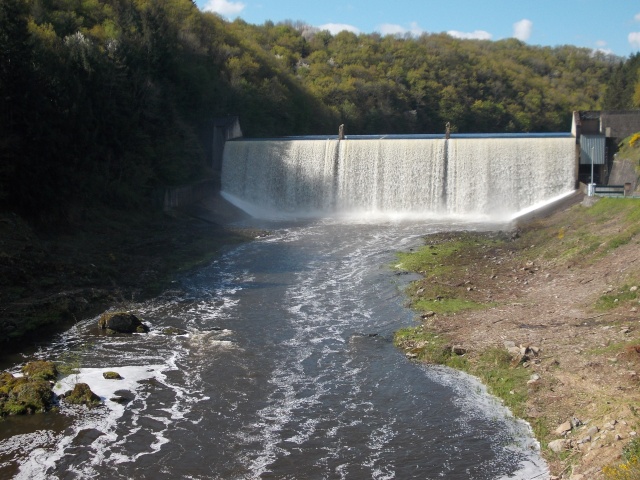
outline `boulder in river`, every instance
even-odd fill
[[[100,328],[107,331],[107,333],[145,333],[149,331],[149,328],[141,322],[139,318],[133,314],[128,312],[105,312],[100,317],[98,323]]]
[[[0,415],[14,415],[27,414],[46,411],[51,407],[54,397],[50,382],[41,378],[15,377],[8,372],[0,372]]]
[[[65,393],[63,398],[66,403],[74,404],[78,405],[82,404],[88,407],[94,407],[101,403],[100,397],[97,396],[90,388],[88,384],[84,383],[77,383],[74,387],[74,389]]]
[[[52,381],[56,379],[58,375],[57,367],[54,362],[41,360],[35,360],[37,361],[32,361],[23,366],[21,370],[23,374],[31,379],[36,379]]]

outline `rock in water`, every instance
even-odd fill
[[[110,398],[110,401],[121,404],[125,404],[129,402],[130,400],[129,398],[122,396],[114,396]]]
[[[39,378],[15,377],[7,372],[0,372],[0,416],[26,414],[46,411],[51,407],[54,395],[52,391],[50,382]]]
[[[36,360],[28,363],[21,368],[22,373],[31,379],[50,380],[55,380],[58,374],[58,372],[55,363],[51,361]]]
[[[71,404],[81,404],[90,407],[96,406],[101,403],[100,397],[99,397],[93,392],[91,390],[88,384],[84,383],[77,383],[72,391],[66,392],[64,396],[64,401]]]
[[[149,331],[148,327],[141,322],[134,314],[127,312],[105,312],[100,316],[98,324],[101,329],[106,330],[110,333],[145,333]]]

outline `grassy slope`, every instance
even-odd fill
[[[484,310],[518,299],[518,292],[496,284],[489,289],[476,287],[479,278],[490,280],[498,275],[523,275],[537,271],[539,264],[550,270],[579,269],[607,262],[607,255],[626,245],[634,251],[640,248],[640,201],[631,199],[602,199],[589,208],[578,205],[547,218],[522,226],[516,238],[503,234],[469,233],[440,234],[426,238],[426,246],[414,252],[399,254],[399,268],[421,273],[424,277],[409,287],[408,292],[413,306],[423,319],[423,324],[396,332],[395,342],[409,357],[430,363],[443,364],[478,376],[516,415],[529,420],[543,446],[556,437],[551,432],[556,426],[551,415],[532,418],[527,415],[534,391],[529,383],[532,371],[520,359],[509,354],[505,348],[490,346],[461,356],[452,352],[453,341],[432,325],[431,317],[465,314],[464,320],[478,318]],[[640,281],[640,266],[633,265],[624,284],[612,285],[609,291],[594,299],[592,310],[631,309],[638,303],[638,291],[629,289]],[[611,343],[601,351],[592,350],[589,354],[610,357],[628,354],[629,345],[637,345],[640,339],[634,338],[627,341]],[[571,308],[571,292],[560,292]],[[563,455],[559,463],[568,462],[571,455]],[[545,451],[548,459],[557,460],[549,451]]]

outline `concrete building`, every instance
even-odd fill
[[[591,172],[593,163],[593,182],[602,185],[609,184],[609,178],[613,167],[614,157],[622,140],[632,134],[640,131],[640,110],[630,110],[626,111],[577,111],[573,113],[572,132],[576,139],[576,150],[578,170],[578,180],[586,184],[591,183]]]

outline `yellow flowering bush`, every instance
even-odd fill
[[[631,147],[635,147],[636,144],[639,140],[640,142],[640,131],[639,133],[635,133],[631,138],[629,142],[629,144]]]
[[[613,466],[607,466],[603,468],[603,474],[607,480],[640,480],[640,465],[637,457],[635,457],[630,460],[621,464]]]
[[[625,460],[623,463],[616,465],[611,465],[603,467],[603,473],[606,480],[640,480],[640,452],[638,451],[640,448],[640,442],[634,440],[626,447],[623,453]]]

